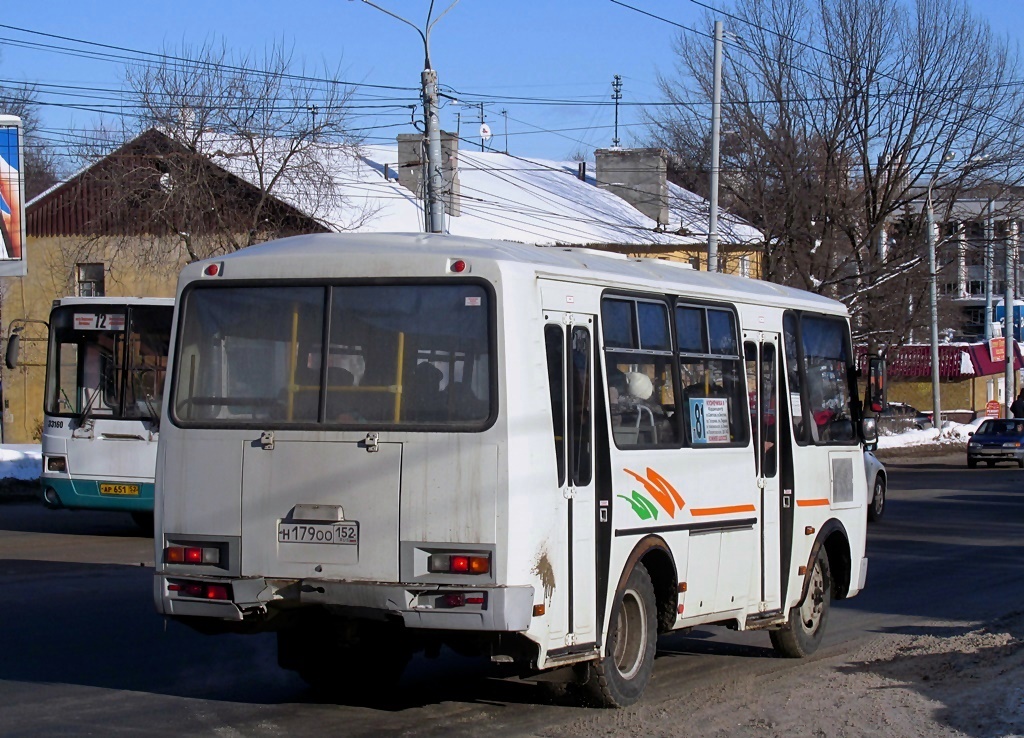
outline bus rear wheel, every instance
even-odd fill
[[[818,552],[810,573],[803,600],[790,610],[787,624],[778,629],[770,631],[771,643],[778,654],[789,658],[802,658],[813,654],[819,646],[823,637],[827,623],[831,602],[831,576],[826,552],[822,547]]]
[[[604,656],[588,665],[585,686],[591,697],[605,707],[626,707],[636,702],[649,682],[653,671],[657,640],[657,608],[653,585],[649,574],[643,564],[637,564],[615,597]]]

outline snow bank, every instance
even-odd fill
[[[33,481],[38,479],[42,471],[41,448],[39,444],[11,444],[9,445],[0,445],[0,480],[10,480]]]
[[[974,432],[977,428],[986,418],[982,416],[967,424],[954,423],[948,421],[944,423],[940,434],[936,429],[920,430],[908,430],[899,434],[878,436],[878,449],[887,449],[908,447],[941,445],[953,448],[966,446],[968,434]]]

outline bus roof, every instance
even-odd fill
[[[86,306],[105,305],[156,306],[174,306],[174,298],[137,297],[102,296],[100,297],[63,297],[53,301],[52,307],[78,305]]]
[[[840,302],[813,293],[760,280],[690,269],[680,263],[654,258],[638,258],[587,248],[547,247],[436,234],[378,233],[374,234],[316,234],[297,236],[252,246],[232,254],[189,265],[181,273],[182,283],[201,278],[205,264],[220,262],[227,279],[311,279],[348,276],[401,277],[447,273],[447,264],[450,259],[463,259],[468,262],[491,261],[503,269],[525,269],[545,278],[575,280],[623,289],[649,289],[710,298],[809,309],[846,315],[846,307]]]

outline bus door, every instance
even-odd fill
[[[594,439],[595,315],[545,310],[545,339],[558,472],[558,492],[565,502],[557,508],[565,511],[554,527],[561,530],[562,576],[555,575],[556,590],[555,599],[565,610],[565,648],[571,648],[596,642],[596,551],[595,528]],[[557,626],[551,634],[561,632]]]
[[[760,612],[771,612],[782,608],[780,567],[781,563],[781,547],[780,520],[782,504],[779,479],[780,439],[780,425],[788,415],[778,412],[779,384],[779,334],[760,332],[744,332],[744,351],[746,363],[754,450],[759,491],[760,544]]]

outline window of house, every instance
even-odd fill
[[[76,295],[80,297],[99,297],[105,295],[104,278],[104,265],[100,263],[81,263],[76,265]]]

